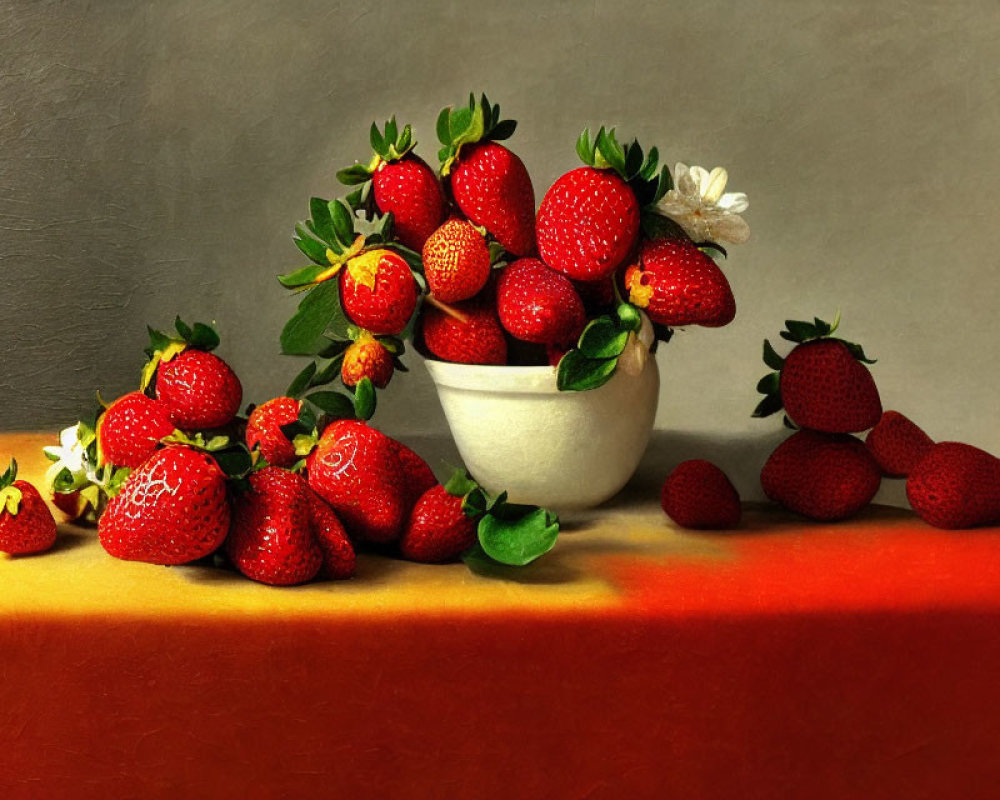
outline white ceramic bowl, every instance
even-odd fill
[[[591,507],[611,498],[626,484],[638,465],[651,435],[659,394],[659,374],[655,359],[648,351],[646,343],[631,342],[632,358],[621,362],[612,379],[597,389],[581,392],[561,392],[557,389],[555,368],[463,365],[427,359],[425,364],[433,380],[459,452],[472,476],[491,493],[507,489],[511,501],[538,505],[559,511]]]

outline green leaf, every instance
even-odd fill
[[[348,186],[353,186],[363,184],[371,179],[372,175],[365,165],[359,163],[340,170],[336,173],[336,177],[339,182]]]
[[[175,329],[183,341],[189,342],[192,334],[192,329],[182,320],[180,316],[175,317]]]
[[[628,340],[629,331],[617,325],[615,320],[608,316],[603,316],[595,319],[586,326],[580,337],[578,347],[585,356],[591,359],[608,359],[617,357],[622,353]]]
[[[313,224],[313,230],[319,238],[325,241],[331,241],[337,238],[335,234],[329,206],[327,200],[316,197],[312,197],[309,202],[310,212]]]
[[[439,114],[436,123],[436,133],[440,142],[445,145],[449,145],[451,141],[450,136],[450,128],[449,121],[451,108],[443,108]]]
[[[524,566],[551,550],[555,545],[559,531],[558,518],[546,509],[538,508],[522,516],[497,516],[491,513],[480,520],[477,531],[479,542],[484,552],[496,562],[513,566]]]
[[[361,420],[369,420],[375,413],[377,402],[375,387],[369,378],[366,377],[361,379],[355,388],[354,403],[355,416]]]
[[[303,254],[318,265],[329,266],[329,261],[326,254],[327,248],[322,244],[310,236],[304,227],[300,223],[296,227],[297,237],[293,237],[293,241]]]
[[[336,234],[336,238],[345,245],[350,245],[355,237],[354,219],[350,209],[347,205],[340,201],[331,201],[328,206],[329,211],[332,219],[332,224]]]
[[[629,178],[636,176],[643,165],[643,153],[641,147],[634,140],[625,151],[625,175]]]
[[[771,372],[762,377],[757,384],[757,391],[762,394],[769,395],[776,393],[780,391],[780,372]]]
[[[394,115],[385,125],[385,129],[384,140],[388,146],[396,143],[398,136],[398,126]]]
[[[659,151],[655,146],[650,148],[648,155],[640,171],[639,175],[643,180],[648,181],[652,180],[659,162]]]
[[[609,380],[613,375],[617,365],[617,358],[599,359],[590,359],[579,350],[571,350],[559,361],[557,376],[557,386],[560,391],[584,391],[598,388]]]
[[[605,162],[621,175],[625,176],[625,162],[624,153],[621,147],[614,138],[614,129],[606,132],[602,127],[598,135],[596,144],[599,151]]]
[[[285,392],[286,396],[297,399],[311,386],[311,381],[317,370],[317,363],[311,360],[304,369],[300,371],[289,385]]]
[[[473,111],[468,108],[461,108],[451,113],[448,123],[450,141],[454,143],[461,137],[471,125],[473,116]]]
[[[308,395],[305,399],[312,403],[324,413],[336,419],[355,419],[355,404],[351,397],[342,393],[334,391],[317,391]]]
[[[377,124],[373,121],[370,130],[370,144],[373,150],[380,155],[383,155],[386,150],[386,144],[379,129]]]
[[[800,343],[816,337],[817,333],[815,326],[810,322],[791,320],[786,320],[785,324],[787,331],[782,331],[780,335],[784,338],[793,342]]]
[[[628,303],[621,303],[615,308],[615,313],[619,321],[620,325],[628,331],[637,333],[641,330],[642,324],[642,319],[640,311],[634,306]]]
[[[16,479],[18,468],[17,463],[15,459],[11,459],[8,467],[0,478],[0,489],[5,488],[13,484]]]
[[[325,386],[340,376],[343,357],[343,351],[329,360],[319,369],[310,381],[310,387]],[[345,342],[340,344],[346,345],[348,343]]]
[[[343,314],[340,304],[337,282],[331,280],[320,284],[309,291],[299,305],[296,313],[285,325],[280,338],[282,353],[290,355],[312,355],[318,352],[325,344],[324,332],[338,314]]]
[[[590,166],[594,166],[593,146],[590,140],[590,136],[589,129],[585,128],[578,139],[576,145],[576,151],[578,156],[583,163]]]
[[[413,139],[412,128],[409,124],[403,127],[402,135],[399,138],[395,146],[396,153],[400,156],[404,155],[413,145]]]
[[[316,265],[308,265],[286,274],[277,276],[278,281],[287,288],[296,288],[308,285],[312,283],[324,272],[330,267]]]
[[[784,365],[784,360],[774,349],[766,338],[763,343],[763,360],[765,364],[773,370],[780,371]]]
[[[220,343],[220,338],[215,329],[210,326],[200,322],[196,322],[191,330],[190,334],[187,338],[188,343],[195,348],[206,351],[211,351],[218,347]]]
[[[764,397],[756,407],[751,415],[754,417],[766,417],[775,413],[783,408],[783,402],[780,394],[772,394]]]

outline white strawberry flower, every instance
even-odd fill
[[[675,187],[667,192],[659,203],[660,210],[679,224],[692,239],[698,242],[704,241],[725,242],[739,244],[747,241],[750,234],[749,226],[740,214],[748,208],[748,199],[746,193],[725,193],[729,173],[723,168],[717,167],[709,171],[699,166],[689,166],[677,162],[674,173]]]
[[[83,482],[97,477],[95,469],[89,462],[87,455],[87,448],[80,439],[79,423],[60,431],[58,446],[48,446],[43,448],[44,452],[53,462],[46,474],[46,478],[49,485],[53,485],[55,479],[64,469],[69,471],[75,482]]]

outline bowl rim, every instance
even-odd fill
[[[446,386],[450,388],[480,391],[503,392],[518,392],[538,394],[566,394],[559,391],[557,384],[557,367],[547,365],[539,366],[478,365],[442,361],[424,357],[424,363],[434,383],[439,386]]]

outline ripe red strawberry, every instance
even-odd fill
[[[758,384],[758,391],[766,395],[754,412],[754,416],[766,416],[783,408],[789,419],[800,427],[831,433],[852,433],[867,430],[878,422],[882,414],[881,400],[872,376],[862,362],[872,363],[859,345],[829,336],[839,326],[839,315],[832,324],[816,319],[812,322],[788,320],[780,336],[797,344],[784,360],[776,354],[768,341],[764,341],[764,360],[775,372],[766,375]]]
[[[645,241],[640,246],[638,262],[628,268],[624,277],[631,304],[644,309],[654,323],[667,326],[701,325],[707,327],[722,327],[735,318],[736,306],[734,297],[726,276],[713,260],[688,239],[674,238]]]
[[[524,258],[518,260],[502,269],[497,286],[497,307],[501,323],[506,330],[518,339],[539,344],[570,344],[578,338],[586,323],[583,304],[569,279],[553,270],[537,259]]]
[[[242,401],[242,386],[238,378],[226,362],[212,353],[196,349],[188,349],[168,361],[161,361],[157,371],[156,386],[156,397],[166,407],[175,426],[185,430],[199,430],[223,427],[233,420]]]
[[[449,177],[452,195],[463,215],[477,225],[484,227],[508,252],[518,257],[535,253],[535,218],[534,191],[528,172],[520,158],[497,142],[511,136],[516,126],[515,120],[499,120],[499,106],[490,105],[484,94],[478,104],[471,95],[468,107],[457,110],[443,109],[438,120],[438,135],[444,147],[441,152],[443,176]]]
[[[393,214],[393,234],[402,244],[419,253],[428,237],[445,218],[445,198],[436,174],[424,161],[413,153],[412,128],[407,124],[400,132],[394,116],[381,131],[373,124],[370,139],[375,154],[368,165],[356,164],[337,173],[338,180],[348,185],[362,184],[362,195],[371,190],[376,208],[381,215]]]
[[[880,420],[868,433],[865,444],[885,475],[889,477],[906,477],[934,445],[933,440],[919,427],[901,413],[889,410],[884,412]]]
[[[106,551],[116,558],[166,565],[182,564],[208,556],[221,545],[229,529],[230,511],[226,496],[226,479],[218,464],[204,452],[185,446],[170,446],[158,451],[126,479],[119,493],[110,500],[99,521],[99,539]]]
[[[436,485],[425,492],[418,500],[412,511],[400,543],[400,550],[404,557],[416,561],[431,563],[451,560],[476,543],[476,522],[463,512],[463,497],[449,494],[444,486]]]
[[[397,335],[404,330],[415,308],[417,299],[417,287],[409,266],[399,254],[384,248],[367,251],[349,260],[339,275],[341,299],[344,311],[354,324],[376,335]]]
[[[0,552],[16,555],[44,552],[53,546],[57,537],[56,523],[48,507],[35,487],[23,480],[16,480],[17,464],[12,460],[7,470],[0,478]]]
[[[470,222],[459,219],[451,219],[442,224],[427,240],[423,247],[422,258],[425,275],[430,292],[441,302],[448,303],[463,301],[476,295],[485,285],[489,278],[491,270],[490,252],[484,237]]]
[[[577,140],[577,153],[586,166],[570,171],[558,179],[547,191],[539,207],[536,226],[539,252],[546,264],[574,280],[596,281],[608,278],[633,254],[639,238],[641,209],[654,206],[671,185],[669,173],[664,166],[657,175],[658,152],[652,147],[647,158],[636,141],[624,147],[617,142],[614,131],[601,128],[592,142],[588,129]]]
[[[441,360],[467,364],[504,365],[507,361],[507,343],[495,309],[490,304],[472,301],[462,304],[456,304],[454,308],[466,318],[467,322],[462,322],[444,311],[429,305],[424,306],[421,317],[421,328],[424,345],[433,356]]]
[[[138,467],[152,455],[161,440],[175,431],[168,408],[162,403],[149,397],[141,392],[133,391],[117,399],[107,408],[98,421],[97,434],[102,463],[131,468]]]
[[[693,529],[725,529],[738,526],[741,518],[740,498],[735,488],[723,471],[709,461],[697,459],[682,462],[666,477],[661,494],[661,505],[665,513],[680,526]]]
[[[272,466],[281,467],[291,467],[298,459],[293,444],[281,430],[282,426],[294,423],[298,418],[301,407],[301,402],[290,397],[281,396],[267,401],[254,409],[249,416],[246,429],[246,445],[251,449],[258,448],[262,457]]]
[[[275,467],[269,466],[249,476],[250,490],[238,498],[235,504],[230,532],[225,548],[230,559],[240,572],[251,579],[271,585],[294,585],[307,582],[317,575],[323,563],[323,554],[313,532],[312,515],[312,494],[303,476]]]
[[[400,464],[408,506],[411,508],[420,496],[437,483],[434,473],[424,459],[411,449],[397,440],[389,438]]]
[[[772,452],[761,472],[761,485],[769,498],[791,510],[813,519],[829,521],[850,517],[867,505],[877,492],[881,479],[880,469],[861,441],[847,434],[826,434],[810,430],[800,430],[789,437]]]
[[[335,512],[353,538],[382,543],[395,541],[401,535],[408,511],[406,483],[395,447],[390,438],[358,420],[342,420],[331,423],[324,431],[315,450],[310,454],[307,463],[309,485]]]
[[[353,576],[356,568],[356,554],[348,536],[341,522],[331,508],[311,490],[309,490],[312,527],[318,545],[322,553],[322,565],[319,575],[333,579],[345,579]]]
[[[347,386],[354,387],[366,376],[377,388],[385,388],[391,380],[394,370],[394,361],[392,355],[387,348],[367,331],[362,331],[357,338],[345,351],[341,367],[342,382]]]
[[[906,484],[907,497],[915,512],[930,525],[948,530],[1000,524],[1000,459],[985,451],[969,445],[955,442],[942,442],[933,445],[911,471]]]

